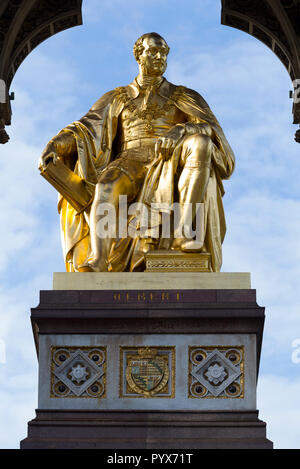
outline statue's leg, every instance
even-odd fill
[[[179,249],[189,251],[197,251],[201,250],[202,246],[194,240],[188,239],[187,233],[192,229],[191,222],[194,218],[196,213],[196,203],[203,203],[209,180],[211,165],[211,158],[213,147],[213,141],[206,135],[197,134],[187,137],[182,144],[181,161],[181,165],[182,169],[178,184],[180,212],[179,223],[184,229],[185,236],[175,239],[171,249]]]
[[[119,200],[119,195],[126,195],[129,202],[134,195],[135,189],[134,183],[127,174],[117,167],[113,168],[109,168],[101,175],[97,184],[93,203],[91,208],[90,219],[90,230],[92,255],[92,259],[88,261],[88,265],[93,271],[100,272],[107,271],[107,259],[111,248],[112,242],[114,238],[106,237],[101,237],[101,233],[98,232],[98,224],[102,214],[99,215],[101,204],[109,204],[116,215],[116,219],[118,218]]]

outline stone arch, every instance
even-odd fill
[[[82,24],[82,0],[2,0],[0,6],[0,143],[6,143],[9,138],[5,130],[5,126],[10,125],[12,112],[10,102],[14,98],[13,93],[9,94],[10,85],[19,66],[30,52],[39,44],[60,31]],[[300,78],[300,0],[221,0],[221,23],[241,30],[253,36],[271,48],[287,69],[292,81]],[[300,124],[300,103],[293,99],[293,124]],[[296,134],[296,140],[300,142],[300,129]],[[291,93],[292,98],[296,93]]]
[[[295,80],[300,78],[300,0],[221,0],[222,9],[221,16],[221,23],[241,30],[253,36],[257,39],[261,41],[271,49],[285,66],[295,87],[297,87]],[[300,103],[295,98],[293,101],[293,124],[300,124]],[[296,140],[300,143],[300,131],[296,132]],[[291,98],[296,94],[291,93]]]
[[[4,129],[5,125],[10,125],[12,112],[10,102],[14,98],[13,94],[9,94],[10,85],[15,74],[19,66],[31,51],[39,44],[55,34],[68,28],[82,24],[82,16],[81,12],[82,0],[2,0],[0,6],[0,143],[5,143],[9,138]]]

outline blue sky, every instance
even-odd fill
[[[267,421],[268,437],[273,440],[276,448],[300,448],[300,433],[299,426],[300,364],[292,362],[293,340],[300,338],[299,239],[300,186],[299,145],[294,140],[296,126],[292,125],[292,103],[288,96],[292,86],[288,74],[279,60],[266,46],[242,32],[220,25],[220,0],[157,1],[131,0],[84,0],[83,5],[84,25],[58,34],[36,48],[19,68],[11,87],[15,94],[10,142],[0,147],[1,226],[0,231],[0,344],[5,344],[6,361],[0,364],[0,448],[17,448],[26,434],[27,421],[34,417],[34,410],[37,406],[37,362],[29,317],[31,308],[38,304],[40,289],[52,289],[52,272],[64,270],[60,244],[59,221],[56,207],[57,193],[38,174],[37,161],[46,143],[64,126],[81,117],[104,92],[132,81],[138,70],[131,49],[137,37],[145,32],[156,31],[166,38],[171,48],[166,76],[171,82],[195,89],[206,99],[219,120],[236,155],[237,165],[232,178],[225,183],[224,203],[227,221],[227,233],[223,247],[224,262],[222,270],[226,272],[251,272],[252,287],[257,289],[258,304],[266,307],[266,319],[258,389],[258,406],[261,418]]]

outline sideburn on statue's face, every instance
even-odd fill
[[[166,43],[163,39],[152,37],[143,39],[143,53],[139,57],[139,62],[141,69],[142,73],[149,76],[161,76],[165,71],[167,67],[167,63],[168,47]]]

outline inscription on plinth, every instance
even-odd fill
[[[114,292],[112,296],[114,303],[139,303],[152,302],[156,303],[171,302],[177,302],[183,301],[183,296],[182,292],[178,291],[121,291],[117,292]]]

